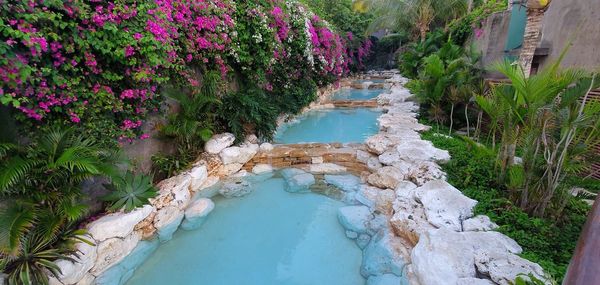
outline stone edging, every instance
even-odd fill
[[[231,134],[225,133],[214,136],[205,146],[205,150],[191,169],[173,177],[164,180],[157,184],[159,195],[151,200],[150,204],[128,213],[120,212],[105,215],[90,223],[86,227],[95,246],[82,243],[77,245],[78,255],[73,257],[78,263],[62,260],[56,262],[62,273],[59,280],[50,275],[50,285],[71,285],[108,284],[123,276],[130,275],[139,265],[125,260],[128,256],[150,254],[158,245],[158,241],[163,242],[170,240],[173,234],[180,226],[189,229],[199,226],[214,207],[213,202],[207,198],[192,200],[194,195],[210,196],[216,193],[203,194],[198,192],[213,191],[213,186],[223,178],[233,176],[241,170],[243,165],[251,159],[259,150],[268,151],[274,147],[269,143],[258,144],[257,136],[251,135],[239,146],[232,146],[236,138]],[[332,94],[341,88],[348,88],[354,78],[346,78],[337,83],[318,89],[318,100],[303,110],[303,113],[312,109],[328,107],[324,102],[328,101]],[[278,123],[283,123],[287,117],[281,117]]]
[[[205,151],[190,170],[158,183],[159,194],[149,205],[128,213],[119,212],[103,216],[86,226],[96,245],[78,244],[79,264],[60,259],[57,263],[62,271],[60,281],[51,277],[51,284],[69,285],[106,284],[130,276],[142,260],[154,250],[160,242],[168,241],[180,226],[187,229],[198,227],[215,206],[209,198],[216,194],[214,185],[225,177],[244,177],[248,171],[258,174],[272,171],[273,167],[298,167],[310,172],[320,174],[350,172],[360,176],[362,183],[360,187],[347,192],[344,201],[354,205],[340,208],[339,217],[350,238],[354,238],[364,251],[361,273],[372,282],[408,279],[411,284],[508,284],[519,273],[544,274],[540,266],[516,256],[522,250],[512,239],[491,230],[496,226],[485,216],[473,217],[472,209],[477,202],[466,197],[445,181],[445,175],[436,164],[450,159],[447,152],[435,148],[430,142],[421,140],[418,132],[430,128],[418,123],[416,116],[417,104],[404,101],[412,95],[402,86],[407,81],[395,71],[366,74],[387,79],[385,84],[392,89],[377,98],[377,104],[386,112],[379,117],[380,132],[368,139],[364,145],[328,144],[324,146],[291,145],[274,146],[269,143],[259,144],[255,136],[250,136],[240,146],[232,146],[235,136],[226,133],[214,136],[205,146]],[[331,107],[329,97],[338,89],[332,86],[319,91],[319,100],[303,111]],[[277,151],[288,159],[275,162],[268,158],[277,157]],[[347,81],[342,86],[350,86]]]

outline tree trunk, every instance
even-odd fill
[[[532,63],[535,51],[539,43],[541,36],[542,22],[544,14],[544,10],[540,9],[528,9],[527,14],[527,22],[522,46],[519,58],[519,62],[524,72],[526,77],[530,76]]]
[[[449,137],[452,133],[453,125],[453,116],[455,104],[453,102],[451,107],[450,122],[449,135],[448,133]]]
[[[427,25],[421,24],[419,28],[420,34],[420,38],[421,42],[424,42],[426,38],[428,30],[428,27],[426,26]]]

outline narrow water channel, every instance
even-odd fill
[[[216,205],[206,221],[199,229],[188,231],[179,229],[171,240],[160,245],[157,240],[141,242],[133,253],[122,262],[122,266],[116,266],[97,279],[99,284],[157,285],[166,284],[254,285],[271,284],[336,284],[353,285],[365,284],[366,280],[360,273],[362,251],[353,240],[347,238],[344,228],[338,223],[337,212],[345,203],[327,196],[311,192],[305,193],[290,193],[285,191],[285,180],[277,176],[261,181],[252,181],[250,194],[237,198],[224,198],[218,195],[212,198]],[[324,142],[361,142],[378,131],[377,119],[381,112],[375,109],[360,108],[356,109],[332,109],[311,111],[299,117],[293,122],[285,124],[276,132],[275,143]],[[357,100],[373,99],[383,90],[344,90],[336,94],[334,98]]]

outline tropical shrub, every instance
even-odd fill
[[[427,33],[431,30],[444,27],[448,23],[454,19],[459,17],[467,12],[467,1],[463,0],[448,0],[444,1],[430,0],[360,0],[359,2],[364,2],[373,12],[377,16],[372,22],[370,26],[370,31],[375,31],[379,29],[388,29],[394,31],[407,31],[415,39],[425,40]]]
[[[221,102],[218,97],[218,84],[220,80],[220,76],[217,72],[211,71],[203,75],[201,88],[190,90],[179,90],[172,88],[165,89],[165,95],[178,102],[179,111],[169,115],[168,119],[168,123],[160,128],[162,134],[173,139],[178,147],[178,152],[181,154],[189,153],[192,157],[197,154],[205,141],[211,137],[215,128],[215,110]]]
[[[423,57],[424,58],[438,51],[447,41],[446,35],[440,30],[435,30],[435,31],[428,33],[424,41],[409,44],[404,47],[405,50],[400,54],[398,60],[399,68],[403,75],[412,79],[417,78],[418,74],[421,69]]]
[[[222,104],[217,116],[224,125],[234,134],[238,140],[242,140],[245,134],[254,133],[260,137],[270,140],[276,128],[276,120],[280,113],[269,100],[264,91],[256,87],[247,87],[245,92],[237,92],[229,94],[222,99]]]
[[[72,256],[76,256],[77,252],[74,245],[78,242],[92,243],[83,237],[86,233],[82,230],[66,230],[58,228],[49,232],[41,224],[21,236],[19,243],[19,247],[14,250],[9,251],[4,246],[0,248],[0,270],[4,273],[8,275],[8,285],[27,284],[49,284],[48,273],[57,278],[61,272],[60,269],[54,262],[61,259],[70,261],[77,262]],[[3,219],[2,226],[6,225]]]
[[[437,126],[448,121],[450,122],[450,132],[452,131],[456,104],[463,104],[465,112],[464,113],[465,119],[468,123],[468,108],[472,94],[472,88],[477,85],[481,80],[481,72],[477,65],[479,57],[476,53],[469,52],[458,46],[448,42],[441,47],[438,51],[423,59],[423,65],[418,78],[410,83],[409,87],[420,101],[422,110],[426,112],[431,120],[436,122]],[[450,106],[449,111],[447,106]]]
[[[492,89],[492,97],[477,96],[477,101],[483,110],[494,118],[493,122],[499,124],[502,136],[501,143],[498,151],[499,181],[512,184],[512,193],[522,209],[539,217],[546,215],[546,209],[552,208],[551,214],[559,214],[566,205],[564,179],[569,174],[579,174],[584,172],[589,164],[588,156],[593,155],[593,146],[600,143],[600,136],[598,132],[600,125],[600,104],[589,99],[589,91],[600,87],[598,75],[576,70],[559,70],[559,61],[535,75],[527,77],[520,66],[507,62],[497,64],[495,68],[509,79],[509,83],[496,86]],[[514,160],[517,148],[522,150],[523,165],[515,165]]]
[[[58,259],[64,259],[66,255],[74,252],[73,243],[77,240],[83,240],[84,231],[74,229],[76,225],[86,214],[87,206],[82,203],[81,182],[89,178],[98,176],[115,177],[118,173],[116,165],[123,162],[117,152],[101,147],[98,142],[77,133],[72,129],[51,128],[46,130],[36,137],[26,146],[8,143],[2,144],[0,148],[0,196],[3,202],[0,206],[0,268],[8,274],[11,284],[44,284],[48,282],[46,270],[53,274],[57,274],[57,268],[53,262]]]
[[[4,144],[1,158],[2,164],[0,168],[0,196],[23,199],[36,203],[40,203],[54,207],[68,207],[55,210],[69,212],[67,208],[76,206],[74,199],[80,196],[80,183],[86,179],[96,176],[114,177],[119,174],[115,166],[123,161],[119,151],[101,147],[98,142],[93,139],[77,133],[72,129],[55,128],[45,130],[39,137],[35,137],[29,145],[23,147],[12,144]]]
[[[123,209],[124,211],[128,212],[145,205],[149,203],[149,199],[154,197],[158,194],[157,190],[152,183],[152,179],[150,176],[139,174],[135,174],[129,171],[122,177],[118,177],[113,179],[111,184],[104,185],[111,192],[101,199],[111,204],[106,208],[110,211],[115,211]]]

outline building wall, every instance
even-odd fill
[[[492,15],[486,19],[483,25],[483,29],[484,31],[480,37],[474,40],[474,45],[482,55],[482,62],[483,66],[488,66],[503,59],[505,55],[505,44],[507,37],[510,20],[510,11],[502,11]],[[495,77],[490,72],[489,77]]]
[[[562,62],[562,66],[567,67],[573,66],[597,71],[600,67],[600,0],[553,0],[544,17],[543,25],[541,46],[551,48],[548,57],[542,62],[541,66],[559,57],[562,51],[571,39],[572,41],[572,46]]]
[[[600,70],[600,0],[553,0],[544,17],[540,47],[549,49],[548,55],[540,60],[540,68],[558,58],[567,44],[571,41],[571,47],[562,63],[562,67],[576,67],[591,70]],[[484,33],[480,38],[474,39],[474,43],[482,53],[482,63],[486,66],[500,60],[509,55],[518,56],[519,50],[506,51],[505,48],[511,14],[508,10],[491,15],[484,23]],[[497,77],[497,74],[490,73],[488,77]]]

